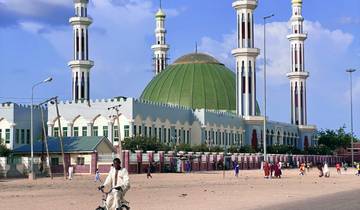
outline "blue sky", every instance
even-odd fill
[[[54,81],[36,89],[36,100],[56,95],[65,100],[71,98],[71,75],[67,63],[72,58],[72,29],[67,20],[73,13],[72,0],[0,0],[0,102],[13,101],[21,103],[29,103],[32,84],[49,76],[53,77]],[[344,69],[351,68],[360,68],[360,0],[331,1],[327,0],[304,0],[305,29],[308,33],[306,44],[306,68],[311,75],[308,81],[308,124],[315,124],[320,128],[337,128],[343,125],[349,125],[349,79]],[[91,0],[89,13],[95,20],[90,29],[90,58],[96,62],[91,74],[91,98],[109,98],[120,95],[138,97],[153,75],[151,63],[152,52],[150,47],[154,39],[154,15],[158,6],[158,0]],[[168,31],[168,42],[171,46],[170,53],[171,61],[184,54],[194,51],[196,41],[199,46],[199,51],[210,53],[233,70],[234,60],[230,53],[235,43],[235,12],[231,6],[232,0],[163,0],[163,7],[168,15],[166,24]],[[262,17],[274,12],[275,16],[268,25],[268,65],[269,97],[268,112],[271,119],[288,122],[290,117],[289,82],[284,74],[290,69],[289,56],[289,43],[286,38],[288,32],[288,21],[291,15],[291,0],[260,0],[255,15],[256,19],[255,46],[262,49]],[[360,71],[354,74],[354,127],[356,134],[360,137]],[[262,104],[262,54],[258,59],[258,102]]]

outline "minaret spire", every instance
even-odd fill
[[[256,59],[260,52],[259,49],[254,47],[254,10],[256,9],[258,2],[257,0],[235,0],[232,5],[235,9],[237,14],[237,48],[232,51],[232,53],[236,60],[236,108],[238,116],[256,116]]]
[[[302,0],[292,0],[292,6],[291,29],[292,33],[289,35],[287,37],[290,42],[291,50],[291,72],[286,75],[290,79],[291,102],[291,123],[298,125],[307,125],[307,113],[306,84],[306,80],[309,76],[309,73],[305,69],[304,43],[307,38],[307,34],[303,30],[303,25],[304,19],[302,15]]]
[[[89,60],[88,29],[92,22],[92,18],[88,17],[87,10],[88,0],[74,0],[75,12],[75,16],[70,18],[69,22],[73,27],[73,31],[74,43],[73,47],[74,51],[74,55],[73,60],[68,63],[72,71],[72,101],[84,100],[89,101],[90,97],[90,70],[94,65],[93,61]]]
[[[160,0],[160,7],[158,11],[155,16],[156,21],[156,25],[155,34],[156,43],[151,47],[154,52],[154,59],[153,57],[154,63],[154,67],[155,75],[159,74],[162,71],[166,68],[168,59],[168,55],[169,45],[166,44],[166,34],[167,32],[165,28],[165,21],[166,15],[162,9],[162,1]]]

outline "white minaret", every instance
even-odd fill
[[[260,50],[254,47],[254,17],[253,13],[257,6],[258,0],[237,0],[231,5],[236,9],[237,15],[237,48],[232,51],[232,53],[236,60],[236,90],[237,114],[240,116],[256,116],[256,59],[259,54]]]
[[[73,27],[73,31],[74,43],[73,47],[74,49],[74,55],[73,60],[68,63],[72,71],[72,100],[76,101],[79,100],[85,100],[89,101],[90,97],[90,70],[94,65],[93,61],[89,60],[88,37],[88,26],[92,23],[92,19],[87,15],[87,8],[88,0],[74,0],[75,10],[75,16],[71,17],[69,21]]]
[[[154,52],[154,56],[153,60],[154,60],[155,71],[155,75],[159,74],[162,71],[166,68],[167,64],[168,57],[167,53],[169,49],[169,45],[166,44],[166,37],[165,20],[166,16],[161,7],[161,3],[160,2],[160,7],[158,11],[155,16],[156,18],[156,26],[155,33],[156,43],[150,48],[152,48]]]
[[[309,73],[305,71],[304,52],[304,43],[307,38],[307,34],[303,30],[303,23],[304,19],[302,16],[302,0],[292,0],[292,6],[291,29],[292,33],[287,36],[291,44],[291,72],[286,75],[290,80],[291,102],[291,123],[298,125],[307,125],[307,112],[306,87],[306,80],[309,76]]]

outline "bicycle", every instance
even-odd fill
[[[96,210],[108,210],[107,206],[106,205],[106,201],[108,194],[109,194],[113,191],[111,190],[118,190],[122,191],[121,187],[116,187],[112,188],[107,192],[104,191],[103,187],[100,187],[97,189],[103,193],[102,202],[101,200],[101,205],[96,208]],[[115,210],[130,210],[129,203],[128,201],[122,200],[124,201],[120,201],[120,207],[119,207]]]

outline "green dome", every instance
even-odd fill
[[[229,111],[235,112],[236,108],[236,79],[234,73],[214,58],[206,54],[200,53],[193,53],[178,58],[173,64],[168,66],[165,70],[152,79],[145,89],[139,99],[150,101],[185,106],[194,109],[201,109]]]

